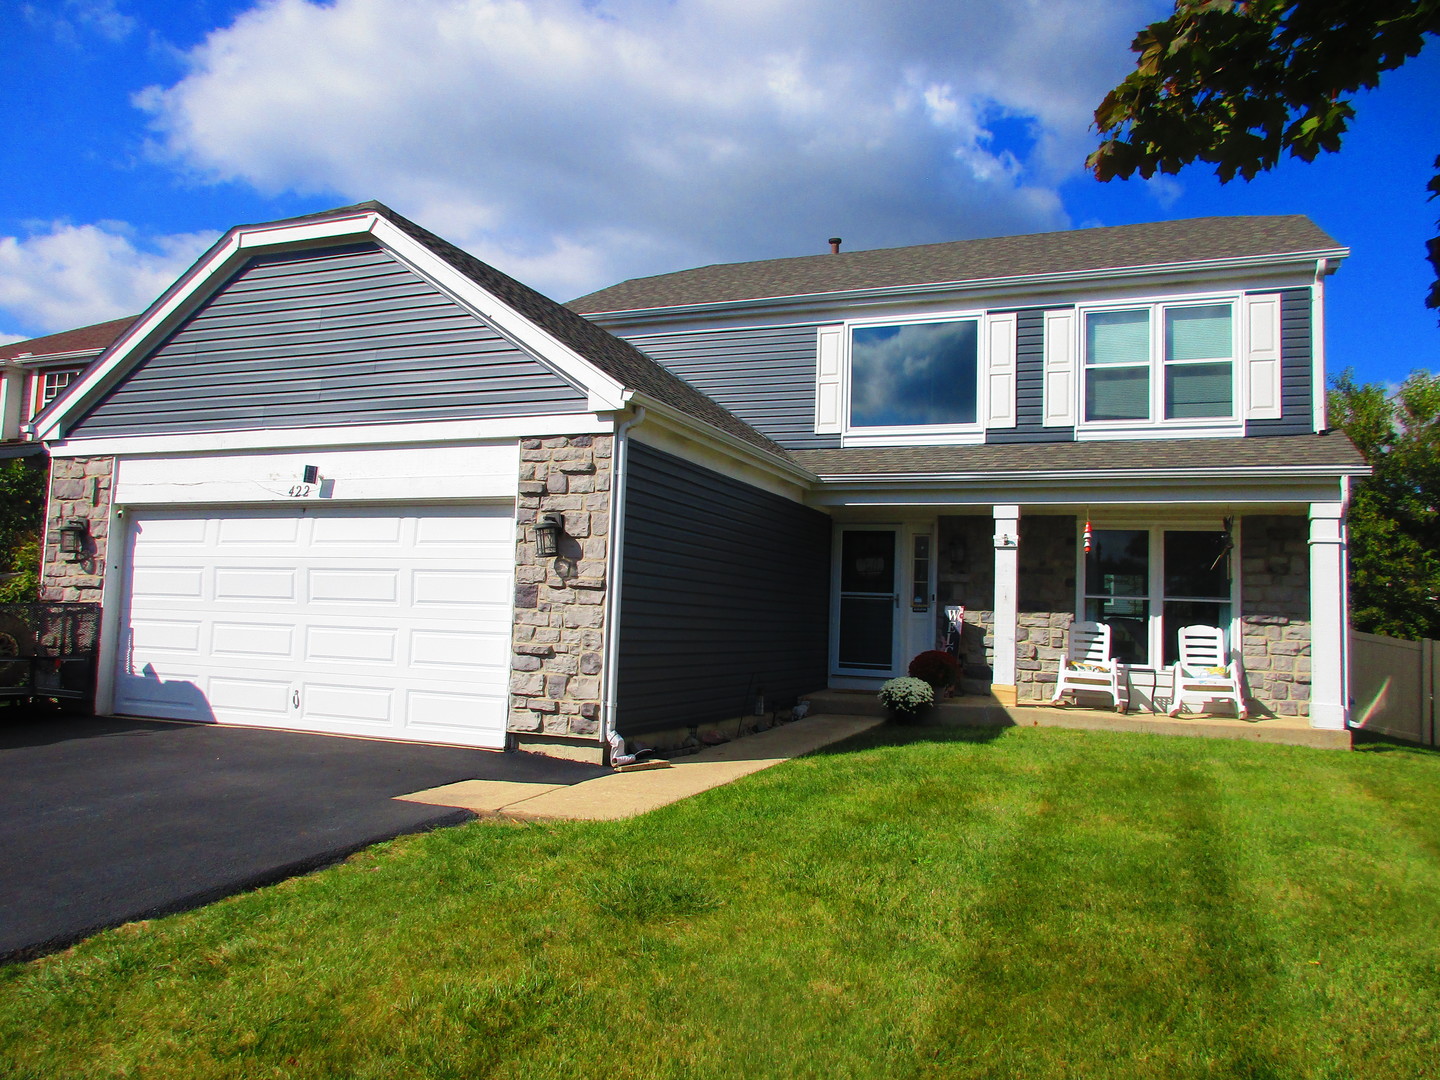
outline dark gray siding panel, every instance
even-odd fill
[[[624,560],[618,652],[618,731],[627,736],[736,718],[753,710],[755,694],[763,690],[768,702],[788,706],[800,695],[826,686],[828,651],[830,521],[826,515],[639,443],[631,443],[626,465]]]
[[[372,243],[254,258],[241,269],[74,426],[72,433],[85,436],[164,433],[516,416],[584,409],[584,396]]]
[[[839,435],[816,435],[813,430],[818,326],[755,328],[681,334],[626,336],[636,347],[784,447],[792,449],[823,449],[840,447]]]
[[[1025,443],[1074,441],[1074,427],[1045,427],[1043,423],[1044,334],[1044,309],[1025,309],[1017,312],[1017,423],[1014,428],[987,430],[986,443]]]
[[[1313,431],[1313,351],[1311,293],[1306,287],[1282,292],[1281,316],[1282,320],[1282,417],[1277,420],[1251,420],[1246,423],[1246,435],[1277,435],[1306,434]]]

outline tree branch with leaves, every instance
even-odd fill
[[[1336,152],[1355,112],[1349,95],[1378,86],[1381,74],[1399,67],[1422,50],[1429,37],[1440,33],[1440,0],[1177,0],[1172,17],[1140,30],[1130,48],[1140,56],[1135,70],[1106,96],[1094,116],[1103,141],[1085,162],[1099,180],[1174,173],[1196,161],[1213,164],[1221,183],[1273,169],[1284,153],[1311,162],[1322,152]],[[1440,309],[1440,236],[1427,241],[1427,257],[1437,273],[1425,304]],[[1426,186],[1432,199],[1440,195],[1440,157],[1436,158],[1437,175]]]

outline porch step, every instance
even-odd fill
[[[1058,708],[1045,705],[1004,706],[988,695],[966,695],[942,701],[925,714],[920,723],[944,726],[1038,726],[1090,730],[1115,731],[1242,740],[1330,749],[1351,749],[1352,732],[1311,728],[1302,718],[1281,717],[1243,721],[1223,716],[1187,715],[1172,718],[1162,714],[1139,713],[1121,714],[1112,711],[1072,707]],[[813,714],[884,716],[886,712],[873,691],[826,690],[806,695]]]

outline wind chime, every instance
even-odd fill
[[[1083,541],[1083,550],[1086,555],[1091,554],[1093,543],[1093,531],[1088,509],[1087,510],[1087,516],[1082,537]]]

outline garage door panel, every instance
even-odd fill
[[[313,603],[368,604],[395,604],[399,597],[399,573],[394,570],[346,570],[312,569],[308,576],[308,599]]]
[[[203,595],[204,571],[198,567],[152,566],[137,566],[132,577],[132,593],[138,599],[158,597],[201,599]]]
[[[211,651],[214,656],[263,659],[290,658],[294,653],[295,632],[293,627],[286,625],[243,622],[217,622],[212,625]]]
[[[291,710],[292,683],[287,679],[242,678],[230,676],[211,676],[208,681],[208,700],[217,717],[224,713],[233,713],[284,720],[290,718]]]
[[[117,658],[116,709],[134,714],[494,746],[503,746],[507,703],[514,522],[510,507],[365,509],[307,506],[216,510],[207,516],[154,512],[134,520],[125,628],[127,646]]]
[[[229,518],[218,520],[217,543],[221,548],[296,546],[299,541],[303,519],[288,516]]]
[[[218,602],[294,601],[298,594],[297,571],[290,569],[271,567],[219,567],[214,570],[214,597]]]
[[[379,628],[349,627],[326,625],[309,627],[306,631],[305,659],[309,661],[321,661],[370,664],[378,663],[393,664],[396,660],[399,632],[393,629]]]
[[[393,724],[393,692],[387,689],[310,683],[303,692],[304,711],[306,716],[317,720],[347,722],[387,727]]]

